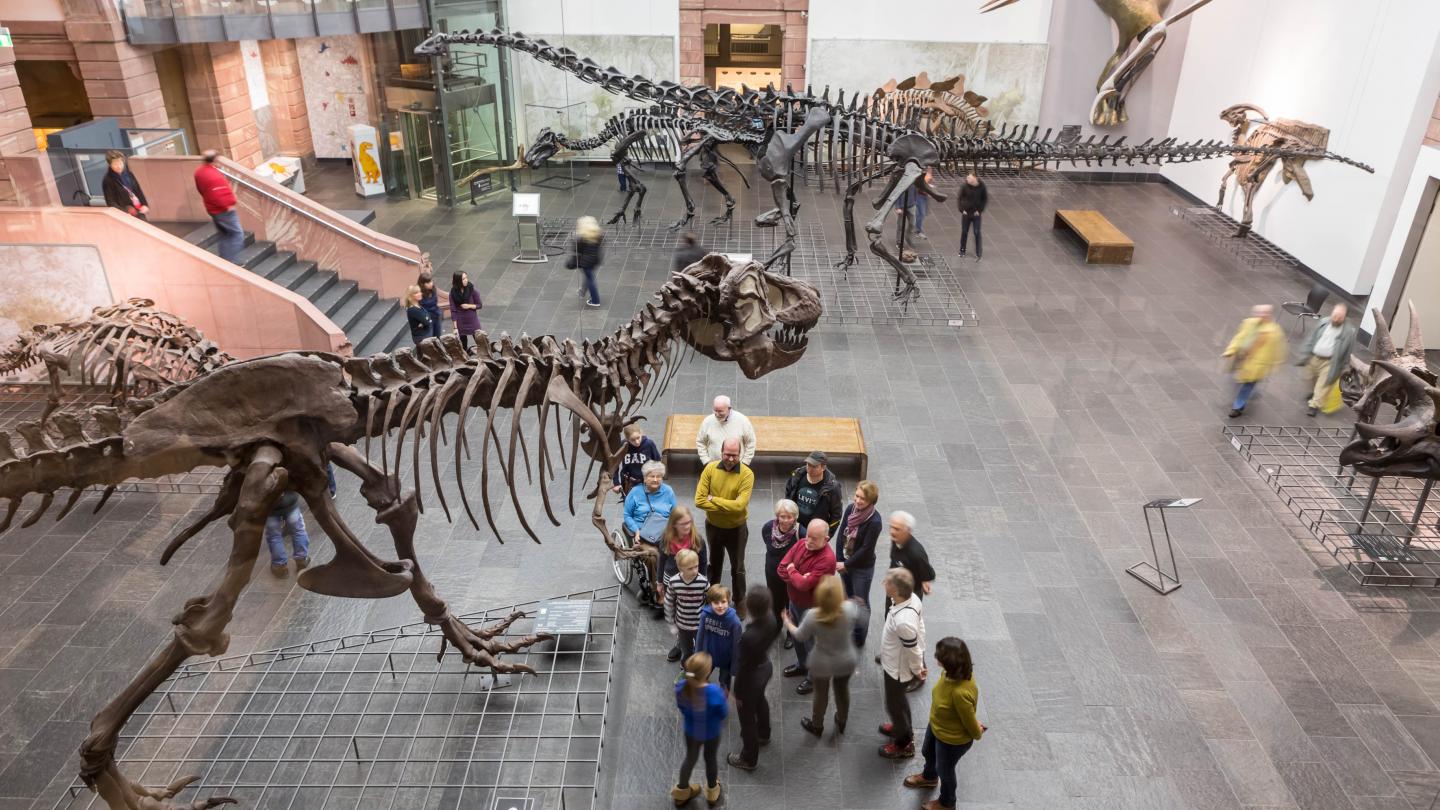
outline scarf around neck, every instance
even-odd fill
[[[794,544],[798,537],[798,531],[799,523],[797,521],[788,532],[781,533],[778,528],[778,520],[772,526],[770,536],[766,539],[772,549],[779,550],[787,549]]]
[[[858,533],[859,527],[866,523],[875,513],[875,506],[872,504],[863,511],[855,510],[852,504],[843,533],[846,541],[844,545],[847,558],[852,554]]]

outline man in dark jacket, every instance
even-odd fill
[[[672,272],[678,272],[699,261],[709,252],[698,244],[698,240],[693,232],[686,231],[681,236],[672,260]]]
[[[959,255],[964,257],[967,253],[967,238],[972,225],[975,233],[976,261],[980,261],[982,257],[981,215],[988,203],[988,193],[986,185],[972,172],[966,176],[957,196],[959,209],[962,214],[962,232]]]
[[[810,453],[803,466],[795,469],[790,476],[785,489],[785,498],[795,502],[799,508],[798,525],[807,527],[812,519],[826,520],[832,537],[844,508],[838,478],[828,470],[828,460],[825,453],[817,450]]]

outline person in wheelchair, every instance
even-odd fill
[[[670,515],[677,503],[673,488],[663,482],[666,471],[665,465],[657,460],[643,463],[639,471],[642,483],[630,489],[625,497],[622,527],[628,546],[638,541],[654,548],[656,553],[644,556],[644,571],[639,591],[647,597],[652,594],[657,595],[653,604],[658,607],[660,539]]]

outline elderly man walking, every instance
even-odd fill
[[[1344,303],[1334,305],[1328,321],[1311,332],[1297,365],[1303,366],[1307,380],[1313,389],[1307,402],[1309,416],[1315,416],[1324,405],[1330,391],[1342,374],[1349,366],[1349,359],[1354,347],[1356,331],[1355,326],[1346,322],[1348,310]]]
[[[732,407],[730,397],[720,394],[712,401],[713,412],[703,420],[698,432],[696,443],[698,456],[703,466],[720,459],[720,450],[726,439],[737,439],[740,447],[739,461],[748,467],[752,462],[756,447],[756,438],[754,429],[748,418]]]
[[[1243,321],[1222,356],[1229,359],[1238,386],[1229,415],[1230,419],[1241,416],[1258,383],[1286,359],[1286,348],[1283,330],[1273,319],[1273,307],[1269,305],[1258,305],[1252,308],[1251,316]]]
[[[748,537],[748,506],[754,484],[754,472],[741,460],[739,439],[731,438],[723,441],[719,459],[707,464],[701,474],[694,500],[695,506],[706,513],[705,533],[709,543],[709,581],[717,585],[724,568],[724,557],[728,553],[731,563],[732,593],[745,593],[745,548]]]
[[[893,759],[913,757],[915,753],[911,712],[907,697],[910,681],[924,681],[927,673],[924,661],[925,635],[922,602],[914,593],[914,578],[905,568],[892,568],[886,574],[883,585],[887,598],[895,604],[886,616],[881,645],[881,663],[884,679],[884,703],[889,721],[880,726],[880,733],[891,738],[890,742],[881,747],[879,752],[882,757]]]

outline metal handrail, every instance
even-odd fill
[[[218,167],[222,174],[279,204],[296,212],[377,252],[415,264],[420,266],[421,260],[417,258],[400,254],[372,243],[358,235],[350,233],[281,197],[277,196],[250,180],[223,167]]]

